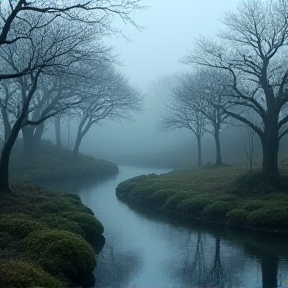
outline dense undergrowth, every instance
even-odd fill
[[[178,171],[160,175],[153,174],[140,176],[127,180],[119,184],[116,189],[116,193],[118,197],[131,202],[137,202],[165,211],[175,213],[182,216],[209,222],[217,222],[231,225],[263,230],[288,232],[288,184],[287,177],[283,174],[279,179],[279,183],[274,183],[273,186],[266,183],[259,172],[248,174],[242,169],[238,167],[226,166],[218,168],[204,167],[199,169]]]
[[[44,191],[40,187],[16,185],[11,187],[12,192],[0,193],[0,287],[45,287],[58,288],[71,287],[72,283],[81,283],[93,278],[92,273],[96,266],[97,259],[96,257],[97,249],[104,241],[102,234],[104,230],[103,226],[94,216],[92,211],[81,203],[79,196],[71,194],[62,195]]]
[[[34,151],[32,155],[30,156],[23,157],[22,147],[21,143],[17,143],[14,147],[10,162],[10,175],[11,181],[19,183],[23,182],[32,181],[39,182],[37,181],[71,178],[79,178],[90,177],[99,178],[117,174],[119,171],[117,166],[110,162],[84,155],[80,153],[76,160],[72,156],[72,152],[66,149],[61,149],[57,148],[49,141],[42,141],[40,147]]]

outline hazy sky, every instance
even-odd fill
[[[215,37],[221,24],[220,21],[225,11],[234,10],[239,0],[139,0],[145,5],[149,6],[148,10],[138,12],[135,19],[138,24],[145,27],[141,33],[134,27],[117,22],[122,29],[124,34],[130,38],[130,43],[120,37],[111,37],[108,43],[114,46],[116,54],[120,54],[120,58],[124,66],[120,69],[131,79],[131,83],[135,84],[144,90],[148,83],[164,75],[171,74],[188,68],[179,61],[192,46],[194,39],[200,36]],[[150,107],[146,107],[142,115],[136,117],[134,123],[123,123],[123,125],[112,123],[98,126],[90,131],[81,148],[87,150],[92,142],[94,149],[103,153],[103,158],[108,153],[129,152],[150,150],[154,147],[167,147],[175,142],[179,141],[179,135],[183,136],[185,141],[193,141],[194,136],[186,131],[174,131],[170,133],[157,133],[155,123],[155,111]]]
[[[225,11],[234,10],[239,0],[139,0],[145,5],[150,7],[146,10],[138,13],[135,18],[138,24],[145,27],[142,32],[137,31],[134,27],[122,25],[124,34],[129,36],[132,42],[127,42],[124,38],[112,39],[111,41],[116,53],[120,53],[120,57],[124,64],[123,71],[130,77],[132,81],[143,87],[152,80],[164,74],[168,74],[183,70],[185,65],[180,63],[179,59],[185,55],[187,50],[193,46],[193,40],[201,35],[206,36],[213,37],[217,34],[220,24],[219,20]]]

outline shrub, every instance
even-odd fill
[[[151,194],[152,194],[160,188],[153,183],[151,184],[142,183],[138,185],[129,193],[129,198],[140,201],[146,201]]]
[[[243,225],[245,224],[247,220],[247,216],[248,214],[246,210],[244,209],[234,209],[230,211],[226,214],[225,220],[226,218],[226,223],[232,225]]]
[[[288,209],[285,207],[264,207],[255,211],[251,212],[247,218],[247,223],[252,226],[256,226],[261,228],[274,229],[284,229],[288,227]]]
[[[245,210],[249,212],[251,212],[259,209],[264,207],[266,204],[266,202],[261,200],[251,200],[247,202],[244,205]]]
[[[163,205],[170,196],[177,193],[177,191],[173,189],[167,189],[165,190],[159,190],[155,191],[152,195],[151,194],[148,198],[149,203],[156,207],[159,207]]]
[[[67,231],[49,230],[44,230],[42,231],[38,231],[31,233],[28,237],[28,249],[30,253],[37,255],[37,259],[39,259],[39,264],[44,269],[52,274],[63,274],[68,279],[75,281],[81,281],[90,275],[96,266],[96,261],[93,249],[82,237]]]
[[[178,204],[182,201],[186,199],[190,199],[189,198],[194,195],[193,194],[185,191],[186,192],[180,191],[182,192],[177,192],[177,193],[169,197],[166,202],[161,208],[165,210],[174,211],[175,211]]]
[[[224,201],[217,201],[205,207],[203,211],[204,213],[204,217],[211,220],[223,220],[228,211],[230,211],[233,207],[231,204]]]
[[[71,221],[68,219],[61,216],[61,213],[54,214],[50,213],[44,213],[39,220],[44,223],[45,223],[46,226],[52,229],[55,229],[68,231],[79,235],[84,237],[85,235],[84,231],[81,228],[78,224],[78,223]]]
[[[100,235],[104,233],[104,228],[101,222],[96,219],[95,217],[88,214],[83,213],[71,212],[73,213],[67,213],[62,216],[67,217],[67,219],[73,222],[77,223],[80,228],[84,233],[84,238],[89,240],[92,239],[96,238]]]
[[[211,200],[207,199],[209,198],[199,197],[195,197],[193,198],[187,199],[182,201],[178,204],[176,208],[176,212],[183,215],[184,216],[188,216],[197,217],[201,216],[201,214],[203,210],[207,205],[211,203]]]
[[[26,219],[19,214],[11,214],[4,217],[2,217],[0,221],[0,228],[1,232],[5,232],[14,237],[18,239],[23,239],[30,233],[36,230],[40,230],[45,229],[45,225],[36,221],[32,220]]]
[[[17,288],[34,287],[57,288],[62,288],[66,286],[62,283],[58,280],[47,273],[42,269],[37,267],[30,263],[19,261],[10,261],[6,262],[0,263],[0,287],[10,287]]]

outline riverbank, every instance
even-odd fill
[[[194,219],[204,222],[220,223],[232,226],[244,227],[249,229],[287,233],[288,229],[288,191],[287,178],[283,176],[283,181],[277,185],[272,187],[264,184],[257,173],[253,174],[246,174],[244,170],[238,167],[224,166],[220,168],[204,167],[199,169],[179,171],[172,172],[160,175],[153,174],[140,176],[129,179],[119,184],[116,189],[116,195],[121,199],[127,202],[133,202],[169,213],[173,213],[183,217]]]
[[[93,279],[93,271],[97,264],[97,254],[104,243],[103,233],[104,229],[102,225],[95,217],[91,210],[82,204],[79,196],[72,194],[58,194],[49,192],[35,186],[13,185],[10,192],[4,192],[0,193],[0,286],[5,287],[49,287],[58,288],[69,287],[73,284],[81,283]]]
[[[113,175],[116,175],[119,171],[118,167],[113,163],[101,159],[97,159],[79,153],[77,159],[73,158],[72,151],[65,149],[60,149],[56,147],[49,141],[42,141],[40,147],[33,152],[33,155],[23,157],[22,147],[21,143],[17,143],[13,149],[13,153],[10,162],[10,178],[12,183],[35,182],[59,179],[64,179],[87,178],[92,177],[95,179],[99,179]]]

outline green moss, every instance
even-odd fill
[[[129,194],[129,198],[133,199],[137,201],[147,201],[147,200],[151,194],[152,195],[155,191],[159,190],[159,187],[155,184],[154,183],[145,185],[145,182],[135,186],[135,187]]]
[[[234,225],[243,225],[246,223],[247,219],[248,213],[245,209],[240,209],[240,208],[238,209],[234,209],[228,212],[226,215],[225,219],[227,224]]]
[[[177,205],[176,210],[177,213],[182,215],[186,217],[188,217],[190,216],[194,218],[196,217],[200,217],[202,214],[203,210],[207,205],[211,203],[211,200],[207,197],[203,197],[197,196],[199,197],[189,198],[191,199],[186,199],[182,201]]]
[[[42,231],[37,231],[30,234],[27,239],[29,252],[39,259],[39,264],[44,269],[52,274],[62,274],[67,278],[77,282],[83,280],[92,273],[96,266],[96,260],[94,252],[91,246],[81,237],[68,231],[48,230],[44,230]]]
[[[27,287],[28,288],[34,287],[57,288],[62,288],[66,286],[66,285],[50,275],[42,269],[30,263],[25,262],[21,261],[9,261],[0,263],[0,287],[5,288],[11,287],[18,288],[23,288]]]
[[[84,238],[88,240],[91,240],[96,238],[104,233],[104,228],[101,222],[91,215],[83,213],[76,213],[72,212],[74,213],[62,213],[62,216],[66,219],[73,223],[77,223],[77,224],[84,233]]]
[[[251,200],[246,202],[243,206],[246,211],[251,212],[259,209],[264,207],[266,204],[266,202],[262,200],[254,199],[256,200]]]
[[[7,215],[0,218],[0,231],[3,232],[7,233],[15,238],[20,239],[26,238],[28,234],[36,230],[41,230],[45,229],[45,225],[42,224],[36,221],[26,219],[21,216],[21,214],[9,214],[11,215]]]
[[[213,220],[223,220],[228,212],[233,209],[233,207],[230,203],[223,201],[217,201],[205,207],[203,211],[204,212],[204,216],[206,219]]]
[[[161,208],[165,210],[171,211],[175,211],[178,204],[182,201],[186,199],[189,199],[192,195],[193,197],[193,193],[191,193],[184,191],[180,191],[175,194],[169,197],[165,203]]]
[[[149,197],[149,203],[153,206],[159,207],[163,205],[169,197],[177,193],[177,190],[169,189],[165,190],[160,190],[156,191],[152,194]]]
[[[264,207],[252,212],[248,215],[247,220],[248,225],[255,227],[263,228],[268,229],[283,229],[288,228],[288,208],[286,207],[273,207],[269,206],[271,207]]]

